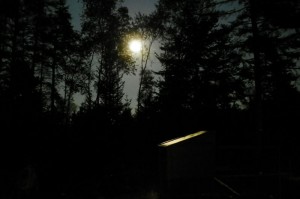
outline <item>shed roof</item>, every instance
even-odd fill
[[[164,142],[158,145],[161,147],[166,147],[182,142],[190,139],[201,135],[207,132],[208,131],[201,131],[191,134],[181,137],[177,138]]]

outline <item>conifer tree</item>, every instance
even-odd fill
[[[162,64],[163,69],[160,73],[163,79],[159,83],[159,98],[161,111],[167,123],[166,126],[173,127],[174,132],[179,131],[192,131],[202,128],[212,128],[212,123],[218,121],[214,120],[219,109],[231,108],[235,106],[240,91],[242,86],[237,77],[239,72],[239,57],[235,49],[231,47],[231,39],[228,34],[231,30],[218,24],[219,14],[214,7],[214,1],[207,1],[195,0],[193,1],[160,1],[158,8],[164,17],[163,18],[164,33],[162,36],[162,52],[158,57]]]
[[[114,124],[122,112],[124,107],[123,98],[123,90],[124,84],[123,75],[133,70],[132,63],[130,55],[127,51],[125,37],[128,32],[129,18],[127,8],[118,6],[119,1],[99,1],[88,0],[83,1],[84,5],[83,34],[86,45],[86,53],[89,57],[90,77],[86,78],[90,85],[92,78],[94,79],[95,97],[94,103],[96,108],[100,108],[108,121],[109,124]],[[95,67],[90,67],[95,64]],[[90,96],[87,97],[90,101]]]
[[[297,62],[299,59],[299,35],[297,32],[297,24],[290,24],[286,17],[290,19],[290,15],[286,15],[287,9],[291,15],[297,16],[297,5],[292,10],[293,1],[266,1],[246,0],[240,2],[240,12],[237,18],[233,23],[235,30],[234,36],[239,38],[236,43],[239,45],[241,55],[243,56],[243,65],[244,71],[248,71],[242,79],[248,79],[248,89],[250,96],[250,107],[255,109],[256,130],[261,132],[263,128],[262,121],[268,116],[263,116],[270,107],[269,105],[275,103],[277,107],[288,105],[287,99],[294,101],[291,96],[297,95],[295,80],[297,77],[294,69],[297,67]],[[279,19],[278,16],[284,16]]]

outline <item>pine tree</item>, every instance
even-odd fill
[[[285,13],[285,8],[280,13],[277,6],[281,5],[284,8],[292,2],[286,1],[260,1],[251,0],[247,1],[241,1],[241,11],[238,16],[237,20],[232,23],[236,28],[236,32],[232,35],[240,37],[237,43],[240,47],[240,52],[243,57],[244,63],[243,67],[247,74],[243,79],[248,79],[248,90],[250,94],[251,104],[251,108],[255,107],[256,131],[262,131],[263,127],[262,121],[264,117],[263,113],[266,108],[265,105],[272,101],[276,101],[278,107],[285,104],[286,102],[282,103],[284,98],[287,100],[289,95],[297,95],[296,86],[294,83],[296,78],[294,71],[297,65],[297,61],[299,58],[298,46],[299,42],[299,36],[295,30],[297,26],[286,23],[284,26],[281,21],[275,17],[275,13],[280,14]],[[295,13],[295,11],[290,10],[291,13]],[[285,21],[284,17],[280,19]],[[282,100],[280,104],[277,103]]]
[[[162,49],[163,53],[158,57],[163,66],[163,70],[160,72],[162,79],[159,84],[160,94],[160,103],[161,111],[168,127],[172,127],[173,131],[183,133],[187,131],[194,131],[203,128],[213,128],[212,124],[218,122],[213,118],[216,118],[217,111],[222,108],[232,108],[237,100],[241,87],[237,75],[239,71],[238,67],[239,63],[239,57],[237,53],[230,45],[229,28],[221,27],[218,23],[219,15],[213,6],[214,1],[204,1],[196,0],[194,1],[160,1],[159,8],[164,15],[163,22],[165,28],[162,40]]]
[[[9,2],[3,2],[1,16],[1,37],[4,39],[0,41],[1,51],[1,92],[3,103],[3,116],[6,121],[11,121],[5,123],[14,127],[25,126],[29,128],[38,128],[39,125],[34,125],[35,123],[42,124],[42,115],[46,115],[51,112],[54,118],[54,112],[63,111],[63,99],[61,95],[59,86],[62,82],[64,73],[71,61],[67,58],[74,56],[71,47],[71,43],[76,39],[70,23],[70,15],[63,0],[51,1],[26,1],[18,0]],[[72,95],[76,90],[68,94],[70,99]],[[28,132],[35,132],[31,130]]]
[[[232,24],[235,29],[233,36],[237,38],[236,43],[240,49],[239,51],[243,59],[243,70],[246,72],[240,77],[249,82],[246,90],[249,96],[249,105],[246,110],[253,116],[249,123],[256,128],[251,130],[248,136],[254,138],[252,144],[256,145],[257,155],[255,161],[257,171],[262,173],[267,172],[290,172],[290,168],[286,165],[292,164],[292,161],[281,161],[283,156],[290,158],[291,151],[298,150],[292,147],[287,143],[292,143],[291,137],[295,136],[290,129],[295,128],[294,123],[295,114],[299,109],[299,92],[294,81],[298,78],[295,72],[299,58],[299,35],[297,32],[297,22],[290,21],[292,17],[297,17],[297,10],[296,1],[283,1],[279,0],[270,1],[244,0],[240,1],[240,11],[236,20]],[[275,164],[279,165],[277,169],[272,171],[266,165],[271,164],[264,157],[265,153],[271,154],[271,150],[267,151],[267,147],[274,147],[272,151],[277,158]],[[255,197],[261,197],[265,192],[263,183],[258,177],[257,188],[254,192]],[[281,189],[281,187],[274,187],[272,190]],[[277,178],[281,180],[280,174]]]
[[[148,66],[152,58],[152,47],[155,41],[157,41],[160,33],[162,30],[159,13],[155,12],[148,15],[138,13],[136,16],[133,23],[133,27],[132,27],[136,37],[137,37],[141,40],[142,46],[141,51],[140,64],[138,64],[139,68],[139,72],[140,80],[138,89],[137,100],[137,107],[136,114],[138,115],[142,108],[142,101],[149,87],[149,79],[151,71]],[[154,87],[154,83],[152,86]]]
[[[124,74],[132,70],[132,62],[128,52],[125,51],[125,35],[127,32],[127,27],[129,24],[128,8],[117,6],[118,1],[84,1],[84,13],[83,34],[85,38],[85,42],[89,44],[89,48],[86,44],[86,54],[95,59],[89,63],[90,73],[93,71],[92,75],[95,80],[95,94],[96,92],[95,103],[96,107],[101,107],[107,118],[109,124],[114,124],[119,115],[122,113],[124,107],[123,98],[123,93],[124,81],[122,78]],[[96,68],[91,68],[92,63],[96,65]],[[90,85],[91,76],[87,78]],[[91,97],[87,96],[89,100]],[[89,60],[93,60],[91,57]]]
[[[36,87],[36,80],[34,76],[34,71],[32,65],[32,31],[32,17],[31,2],[17,1],[12,1],[10,2],[2,2],[1,23],[1,34],[2,38],[0,43],[1,49],[1,88],[3,96],[3,108],[6,109],[2,112],[3,116],[7,118],[5,123],[9,128],[11,127],[18,128],[22,126],[23,128],[32,127],[34,121],[39,107],[38,108],[39,100],[35,89]]]

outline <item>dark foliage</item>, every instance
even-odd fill
[[[273,177],[260,176],[255,179],[261,184],[256,187],[254,195],[244,195],[258,198],[265,191],[260,189],[262,182],[269,182],[269,194],[278,187],[272,184],[274,173],[281,175],[281,192],[275,196],[282,199],[284,194],[296,196],[300,173],[299,148],[296,138],[298,133],[298,116],[300,109],[299,76],[300,37],[299,32],[299,2],[295,0],[226,0],[222,1],[212,0],[159,0],[155,11],[148,15],[138,14],[134,20],[129,17],[127,8],[122,6],[122,0],[83,0],[82,31],[76,32],[70,24],[71,16],[64,0],[0,0],[0,149],[1,153],[0,180],[0,198],[114,198],[126,196],[146,197],[150,190],[159,190],[159,153],[158,143],[201,130],[211,130],[216,132],[217,160],[216,166],[226,163],[229,169],[223,172],[229,176],[235,174],[272,173]],[[140,78],[136,111],[134,115],[124,93],[124,75],[134,74],[134,61],[127,49],[128,39],[137,35],[146,40],[140,68]],[[151,47],[157,40],[161,48],[155,54],[161,65],[161,71],[153,71],[149,68]],[[256,148],[252,164],[242,166],[244,147]],[[74,94],[81,94],[85,99],[78,109],[74,99]],[[237,186],[238,182],[229,177],[228,181]]]

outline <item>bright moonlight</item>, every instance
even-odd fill
[[[141,51],[142,47],[141,41],[139,40],[132,40],[131,42],[130,40],[129,47],[129,48],[132,52],[137,53]]]

